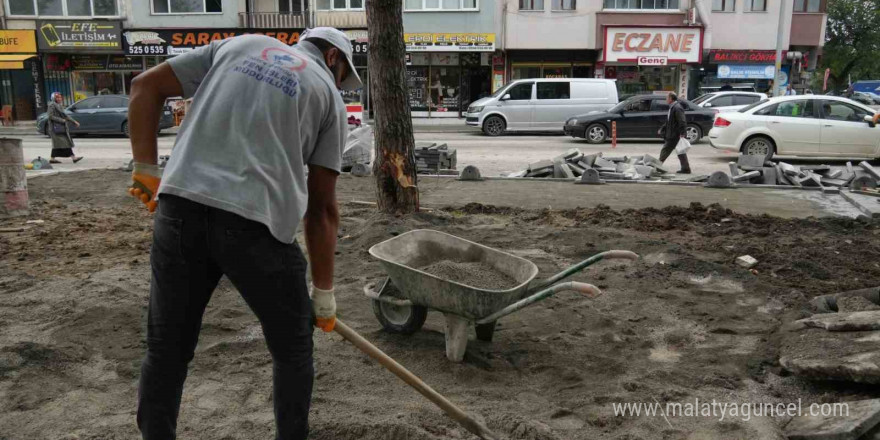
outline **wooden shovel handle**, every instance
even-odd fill
[[[363,352],[377,361],[382,365],[439,407],[453,419],[469,431],[483,439],[494,440],[500,439],[485,426],[470,417],[466,413],[433,389],[408,370],[343,323],[337,318],[334,330],[336,332]]]

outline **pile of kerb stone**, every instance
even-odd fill
[[[555,178],[575,178],[583,176],[587,170],[595,170],[600,178],[611,180],[642,180],[657,179],[676,176],[666,169],[659,160],[647,154],[640,156],[605,156],[600,152],[592,154],[585,154],[577,149],[571,149],[565,153],[550,160],[544,160],[530,164],[527,169],[512,173],[506,177]]]
[[[880,173],[868,163],[863,161],[856,166],[847,161],[846,166],[814,165],[793,165],[780,161],[776,162],[765,161],[763,156],[740,155],[737,162],[729,162],[730,175],[732,182],[771,185],[782,185],[800,187],[831,188],[851,187],[855,189],[876,188],[880,179]]]
[[[451,148],[445,143],[440,144],[432,142],[416,142],[414,150],[417,172],[420,174],[450,174],[457,175],[458,173],[454,171],[457,165],[457,151]]]

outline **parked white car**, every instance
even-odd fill
[[[691,102],[705,108],[709,108],[721,112],[736,111],[747,106],[768,98],[766,94],[762,93],[741,91],[722,91],[703,94]]]
[[[764,100],[738,111],[717,114],[709,136],[710,144],[717,149],[740,152],[750,155],[764,155],[768,161],[775,154],[788,156],[866,158],[880,158],[880,128],[865,118],[875,115],[875,110],[846,98],[820,95],[799,95],[778,97]]]

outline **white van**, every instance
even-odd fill
[[[562,131],[566,120],[573,116],[596,111],[605,111],[618,103],[618,96],[615,81],[607,79],[528,79],[516,80],[501,88],[489,97],[478,100],[470,104],[466,114],[466,124],[481,127],[484,133],[490,136],[498,136],[507,131]]]

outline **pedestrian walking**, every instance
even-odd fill
[[[62,158],[71,157],[73,163],[79,162],[83,157],[75,155],[73,151],[74,145],[69,130],[69,124],[75,124],[78,128],[80,124],[66,113],[62,104],[63,98],[61,94],[57,92],[53,92],[47,113],[48,114],[46,131],[47,131],[52,141],[52,149],[50,155],[50,163],[62,163],[55,158]]]
[[[668,92],[666,102],[670,106],[667,118],[667,122],[661,127],[658,133],[664,138],[664,145],[661,151],[659,159],[661,163],[665,161],[676,148],[680,140],[686,138],[686,133],[687,125],[684,107],[674,92]],[[680,174],[691,174],[687,153],[678,154],[681,168],[677,173]]]
[[[167,61],[134,78],[128,111],[134,164],[131,193],[156,212],[151,253],[151,284],[147,326],[147,348],[139,381],[137,423],[144,440],[174,440],[188,363],[193,359],[204,309],[223,274],[234,284],[260,322],[273,363],[273,393],[277,440],[298,440],[308,438],[308,417],[314,377],[312,332],[314,325],[329,333],[335,327],[334,262],[339,217],[335,192],[347,132],[346,109],[338,90],[355,90],[363,86],[352,63],[352,48],[348,35],[332,27],[306,30],[293,48],[267,35],[247,35],[217,41]],[[157,129],[165,100],[175,96],[195,98],[181,127],[169,161],[161,175],[157,166]],[[307,262],[294,237],[302,219],[311,270],[311,286],[306,283]]]
[[[786,88],[786,90],[784,94],[786,96],[793,96],[797,95],[796,89],[795,91],[790,83],[789,83]]]

